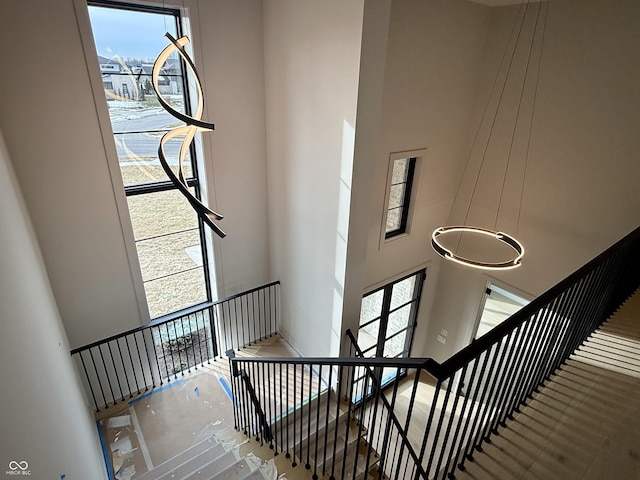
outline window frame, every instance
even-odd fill
[[[379,314],[363,323],[359,318],[358,331],[358,338],[361,330],[375,322],[379,322],[377,343],[367,348],[363,352],[365,358],[383,357],[386,342],[406,331],[407,333],[404,348],[400,353],[390,358],[405,358],[410,357],[416,330],[420,305],[428,272],[428,266],[423,266],[408,273],[402,274],[398,277],[368,291],[362,296],[362,300],[379,292],[383,292],[383,297],[381,302]],[[416,277],[413,292],[409,300],[392,307],[393,294],[394,286],[412,277]],[[409,318],[405,327],[387,336],[389,317],[394,313],[404,308],[410,304]],[[399,375],[387,381],[381,385],[382,391],[399,379],[406,375],[406,369],[402,369]],[[355,375],[353,380],[354,384],[364,380],[366,373]],[[376,392],[370,386],[367,396]],[[358,403],[362,398],[356,395],[353,400]],[[378,375],[382,376],[382,370],[379,370]],[[371,350],[375,350],[372,355]]]
[[[390,211],[392,210],[401,209],[400,218],[400,225],[395,230],[387,230],[387,224],[385,221],[385,239],[387,239],[406,233],[410,206],[411,204],[411,195],[417,157],[408,157],[404,158],[393,160],[391,168],[394,172],[396,162],[407,159],[408,163],[405,180],[401,182],[389,184],[389,194],[391,194],[391,190],[394,186],[405,185],[401,205],[396,207],[387,206],[387,222]],[[389,204],[391,199],[389,196]]]
[[[116,195],[116,200],[133,278],[136,289],[136,294],[143,323],[152,320],[156,320],[213,300],[215,285],[211,276],[212,265],[210,257],[213,251],[212,239],[208,233],[202,220],[196,215],[202,262],[205,296],[202,302],[173,311],[164,313],[151,318],[145,285],[149,280],[145,281],[142,274],[137,246],[138,241],[135,237],[127,197],[174,190],[178,190],[169,179],[151,182],[143,184],[125,185],[120,163],[115,143],[117,136],[136,132],[114,132],[112,126],[107,103],[98,101],[104,94],[103,76],[105,72],[101,71],[98,59],[98,53],[95,46],[88,7],[92,6],[118,9],[135,12],[169,15],[173,17],[178,38],[185,33],[184,15],[181,9],[157,5],[133,3],[110,0],[74,0],[76,11],[86,18],[86,23],[81,22],[81,30],[85,51],[85,57],[89,64],[95,62],[98,66],[97,72],[90,71],[91,81],[102,132],[104,145],[108,159],[114,191],[123,191],[124,195]],[[204,154],[193,141],[189,147],[191,173],[187,180],[188,186],[192,188],[196,197],[201,200],[205,190],[206,175],[200,176],[199,170],[204,159],[200,157]],[[184,99],[185,114],[191,115],[193,103],[189,90],[188,70],[184,61],[181,57],[181,79],[179,91]],[[174,275],[185,272],[180,271],[169,274]],[[109,75],[118,75],[110,71]]]
[[[410,234],[414,206],[416,202],[418,181],[420,168],[426,149],[419,149],[407,151],[394,152],[389,155],[384,207],[382,218],[380,245],[393,240],[404,237]],[[393,173],[395,162],[404,159],[410,159],[406,181],[393,184]],[[392,187],[401,184],[405,184],[403,199],[401,207],[396,207],[390,208]],[[387,222],[390,211],[398,208],[402,208],[400,227],[393,230],[387,231]]]

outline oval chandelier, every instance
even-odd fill
[[[520,266],[522,257],[524,256],[524,247],[518,240],[508,234],[478,227],[460,226],[449,226],[445,227],[438,227],[432,234],[432,246],[436,252],[446,259],[453,261],[462,265],[469,266],[476,268],[498,270],[511,269]],[[492,238],[510,247],[515,253],[515,257],[502,262],[486,262],[475,260],[459,255],[448,249],[443,245],[438,237],[451,233],[468,233],[481,234]]]
[[[534,114],[547,11],[547,2],[538,2],[538,8],[533,15],[532,26],[527,45],[524,33],[531,0],[528,0],[520,6],[495,77],[491,91],[475,136],[465,171],[461,180],[454,202],[458,199],[461,187],[471,162],[471,158],[477,144],[481,128],[490,121],[489,130],[464,220],[461,225],[441,226],[436,228],[431,235],[431,244],[435,252],[445,259],[461,265],[488,270],[505,270],[520,267],[525,251],[523,244],[513,236],[497,228],[511,161],[516,133],[519,123],[524,115],[522,107],[527,81],[532,73],[531,68],[534,46],[538,41],[539,49],[533,89],[533,98],[530,110],[528,133],[517,213],[516,232],[518,231],[524,186]],[[467,223],[478,185],[487,157],[489,145],[498,141],[492,137],[499,113],[503,115],[508,108],[515,108],[515,117],[510,134],[511,135],[494,223],[491,227],[483,227]],[[500,247],[508,246],[509,258],[497,261],[480,259],[458,252],[463,235],[477,235],[490,240]],[[519,89],[519,98],[515,107],[509,107],[503,104],[506,88],[518,86],[517,73],[522,77]],[[523,73],[515,72],[514,61],[518,50],[523,50],[526,60]],[[490,101],[498,95],[497,105],[491,118],[488,114]],[[443,241],[456,235],[459,237],[455,247],[447,247]],[[502,82],[498,82],[501,73],[506,67],[506,72]]]

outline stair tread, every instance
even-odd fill
[[[202,465],[220,457],[225,455],[227,453],[221,445],[218,444],[213,447],[202,452],[192,457],[180,465],[168,471],[161,476],[153,477],[158,480],[182,478],[197,469]]]
[[[157,480],[167,473],[189,461],[193,458],[198,456],[204,452],[214,448],[217,450],[211,450],[212,454],[216,452],[224,453],[224,450],[221,445],[217,443],[215,439],[210,437],[187,449],[175,456],[156,466],[151,470],[136,477],[139,480]]]
[[[229,451],[223,455],[214,459],[207,463],[203,464],[190,472],[186,475],[180,478],[184,480],[208,479],[213,478],[218,474],[231,467],[238,462],[238,461],[233,452]]]
[[[220,471],[213,477],[200,477],[203,478],[213,478],[216,480],[236,480],[244,478],[252,472],[248,464],[243,458],[231,465],[225,469]]]
[[[348,431],[348,438],[345,442],[346,428],[346,424],[341,424],[338,435],[336,445],[336,440],[335,435],[331,435],[327,440],[326,452],[329,454],[325,457],[324,437],[321,437],[321,443],[318,447],[317,463],[311,459],[311,465],[316,464],[318,469],[321,469],[325,464],[330,465],[334,455],[334,445],[336,446],[335,451],[335,455],[339,458],[344,456],[345,449],[347,458],[356,451],[358,443],[357,427],[351,426]],[[313,454],[312,457],[315,457],[315,442],[310,444],[310,450]],[[306,449],[302,450],[306,453]]]

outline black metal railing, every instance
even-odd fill
[[[276,333],[278,323],[280,282],[276,281],[229,297],[219,301],[203,303],[155,320],[148,324],[72,350],[71,354],[80,372],[86,389],[93,401],[96,411],[129,399],[169,382],[205,363],[209,363],[231,348],[240,349]]]
[[[512,417],[571,355],[640,285],[640,227],[533,301],[511,317],[438,366],[432,373],[437,380],[427,427],[429,434],[424,436],[420,450],[420,458],[427,463],[426,471],[431,476],[454,478],[456,468],[464,469],[465,462],[473,459],[474,451],[482,451],[483,442],[490,443],[492,435]],[[454,410],[460,412],[457,420],[451,415],[446,422],[442,412]]]
[[[273,358],[265,359],[236,357],[230,352],[231,369],[233,373],[232,388],[235,403],[234,418],[236,428],[270,446],[276,455],[283,454],[292,460],[294,466],[300,464],[313,471],[314,478],[329,476],[335,478],[357,478],[365,472],[383,471],[387,468],[405,474],[424,473],[418,461],[418,455],[405,434],[407,424],[394,414],[394,405],[401,394],[396,385],[391,396],[384,393],[374,372],[379,368],[391,368],[398,372],[417,372],[429,359],[292,358]],[[352,382],[364,367],[366,371],[363,382]],[[370,401],[354,403],[347,399],[366,396]]]
[[[243,372],[232,380],[236,400],[235,427],[270,443],[276,453],[283,452],[319,475],[328,474],[335,478],[345,478],[345,473],[370,472],[373,465],[378,474],[394,479],[455,478],[456,469],[464,470],[466,464],[506,423],[592,333],[640,284],[640,232],[639,228],[493,329],[441,364],[431,359],[337,358],[230,358],[233,372]],[[255,397],[249,398],[245,387],[248,383],[254,387]],[[384,389],[379,386],[390,376],[397,378]],[[339,437],[344,444],[343,448],[335,447]],[[271,438],[265,439],[266,426]],[[354,355],[359,353],[353,341]]]

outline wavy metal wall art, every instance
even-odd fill
[[[164,134],[160,141],[158,152],[160,162],[164,170],[172,182],[186,198],[199,216],[219,237],[223,238],[227,235],[213,221],[222,220],[223,216],[210,209],[191,193],[183,171],[183,162],[197,131],[214,131],[214,124],[206,122],[201,120],[204,102],[200,80],[194,65],[184,48],[190,41],[187,35],[176,39],[167,32],[165,35],[171,43],[157,56],[152,72],[152,84],[159,102],[166,111],[186,125],[175,128]],[[197,98],[197,105],[193,116],[182,113],[173,108],[160,92],[159,79],[162,67],[170,56],[177,51],[194,75]],[[177,137],[183,137],[178,157],[177,175],[168,163],[164,149],[167,142]]]

